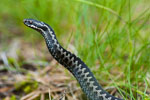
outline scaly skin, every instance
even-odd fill
[[[79,83],[83,91],[89,99],[90,100],[124,100],[115,97],[106,92],[97,81],[93,74],[84,62],[79,58],[73,54],[63,48],[58,42],[56,38],[56,36],[53,30],[50,26],[43,22],[32,19],[24,19],[24,24],[29,27],[41,33],[42,35],[45,39],[47,46],[49,50],[49,51],[54,58],[61,64],[66,68],[72,73]]]

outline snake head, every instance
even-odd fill
[[[32,19],[24,19],[23,21],[25,25],[29,27],[42,33],[47,30],[48,30],[48,28],[47,24],[46,24],[43,22]]]

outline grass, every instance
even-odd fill
[[[9,38],[20,38],[31,43],[34,47],[36,53],[36,46],[37,42],[43,43],[44,41],[40,34],[34,34],[36,32],[24,26],[22,22],[23,18],[32,18],[36,19],[41,20],[49,24],[53,27],[60,42],[64,47],[68,47],[70,43],[76,48],[78,52],[78,56],[89,66],[96,77],[100,83],[108,83],[104,85],[107,87],[111,86],[115,86],[120,92],[119,93],[125,98],[129,98],[134,100],[138,100],[139,98],[143,100],[150,100],[150,94],[147,93],[150,91],[150,81],[148,77],[150,70],[149,66],[150,64],[150,33],[150,10],[149,6],[150,2],[149,0],[107,0],[71,0],[73,1],[65,0],[44,0],[46,1],[38,0],[16,0],[15,2],[11,0],[5,0],[0,3],[0,27],[1,31],[0,36],[2,36],[0,41],[5,49],[2,50],[7,50],[7,45],[1,41],[8,43]]]

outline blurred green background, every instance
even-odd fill
[[[50,57],[47,49],[43,37],[38,33],[31,29],[27,27],[23,24],[23,18],[31,18],[39,20],[47,23],[53,28],[60,43],[67,49],[71,48],[71,51],[75,53],[89,66],[96,77],[101,83],[106,83],[105,86],[115,86],[119,90],[122,97],[135,100],[150,100],[150,60],[150,0],[2,0],[0,4],[0,52],[1,54],[5,53],[8,58],[8,63],[11,64],[16,70],[16,65],[18,69],[26,60],[31,60],[35,62],[35,63],[41,61],[45,63],[50,63]]]

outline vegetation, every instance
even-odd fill
[[[110,93],[116,96],[125,98],[131,100],[150,100],[150,49],[150,7],[149,9],[150,1],[148,0],[3,0],[0,4],[0,76],[1,74],[0,83],[0,99],[7,100],[16,100],[30,97],[30,100],[47,100],[51,97],[57,100],[61,94],[65,94],[67,100],[86,100],[80,94],[82,93],[77,85],[77,83],[70,73],[54,61],[48,53],[44,40],[40,34],[26,27],[23,23],[23,18],[33,18],[48,23],[55,30],[58,40],[64,47],[78,55],[90,68],[103,87]],[[74,88],[70,88],[75,84]],[[61,86],[54,86],[59,84]],[[54,97],[58,95],[57,99]],[[69,86],[69,90],[67,90]]]

